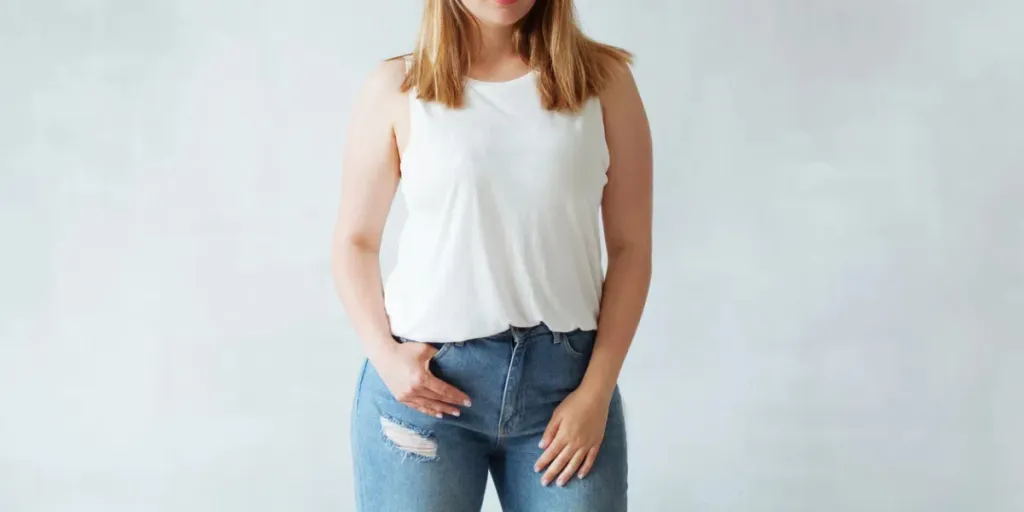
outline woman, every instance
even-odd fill
[[[365,511],[475,511],[480,509],[490,471],[505,511],[626,510],[626,443],[622,401],[616,381],[646,301],[651,269],[651,146],[647,118],[628,65],[629,53],[585,38],[575,23],[572,0],[427,0],[419,41],[412,55],[384,62],[371,74],[357,101],[345,150],[341,205],[331,254],[338,291],[366,353],[352,410],[352,440],[358,508]],[[399,244],[397,265],[382,287],[379,263],[380,238],[400,177],[409,213]],[[602,221],[608,256],[607,274],[603,276],[600,245]]]

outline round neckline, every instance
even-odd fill
[[[503,81],[487,81],[476,79],[466,76],[464,78],[467,84],[470,84],[476,86],[491,87],[502,86],[517,83],[525,80],[534,76],[537,72],[533,69],[530,69],[523,75]]]

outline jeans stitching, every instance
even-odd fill
[[[437,349],[437,351],[431,356],[430,360],[433,361],[439,358],[451,348],[452,343],[445,343],[441,348]]]
[[[584,357],[586,353],[580,352],[571,345],[569,336],[565,333],[556,333],[556,335],[560,337],[560,341],[556,343],[562,344],[566,352],[570,355],[576,357]]]
[[[368,358],[364,357],[361,366],[357,380],[355,391],[355,397],[353,405],[353,414],[358,408],[362,388],[366,372],[369,362]]]

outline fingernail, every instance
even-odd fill
[[[454,410],[451,414],[457,417],[460,416],[460,411],[456,410]]]
[[[583,472],[579,472],[577,475],[578,478],[580,479],[584,478],[585,474]]]
[[[541,468],[539,467],[541,466],[535,466],[534,469],[535,472],[539,472]]]
[[[546,447],[546,440],[544,440],[542,439],[538,444],[539,447],[543,449],[544,448]]]
[[[564,486],[566,483],[567,482],[563,479],[561,479],[557,481],[558,486],[560,487],[564,487]]]
[[[443,418],[443,414],[441,413],[436,413],[435,417],[436,416],[438,418]]]
[[[550,481],[545,478],[541,480],[541,482],[543,486],[547,486],[549,482]]]
[[[471,406],[471,402],[470,400],[466,400],[462,403],[467,407],[469,407]]]

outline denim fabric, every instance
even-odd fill
[[[581,383],[593,348],[596,331],[553,332],[543,324],[529,328],[513,328],[493,336],[456,343],[434,344],[440,348],[429,364],[434,374],[470,395],[472,407],[460,407],[462,415],[434,418],[396,401],[370,362],[364,359],[352,411],[351,429],[356,488],[357,510],[364,512],[478,512],[481,508],[489,471],[505,512],[545,512],[552,511],[621,512],[626,510],[627,472],[625,424],[619,387],[614,388],[604,440],[592,470],[584,479],[572,478],[563,488],[553,482],[543,487],[532,467],[543,451],[537,445],[556,406]],[[404,450],[386,434],[382,425],[400,426],[437,449],[423,453]]]

